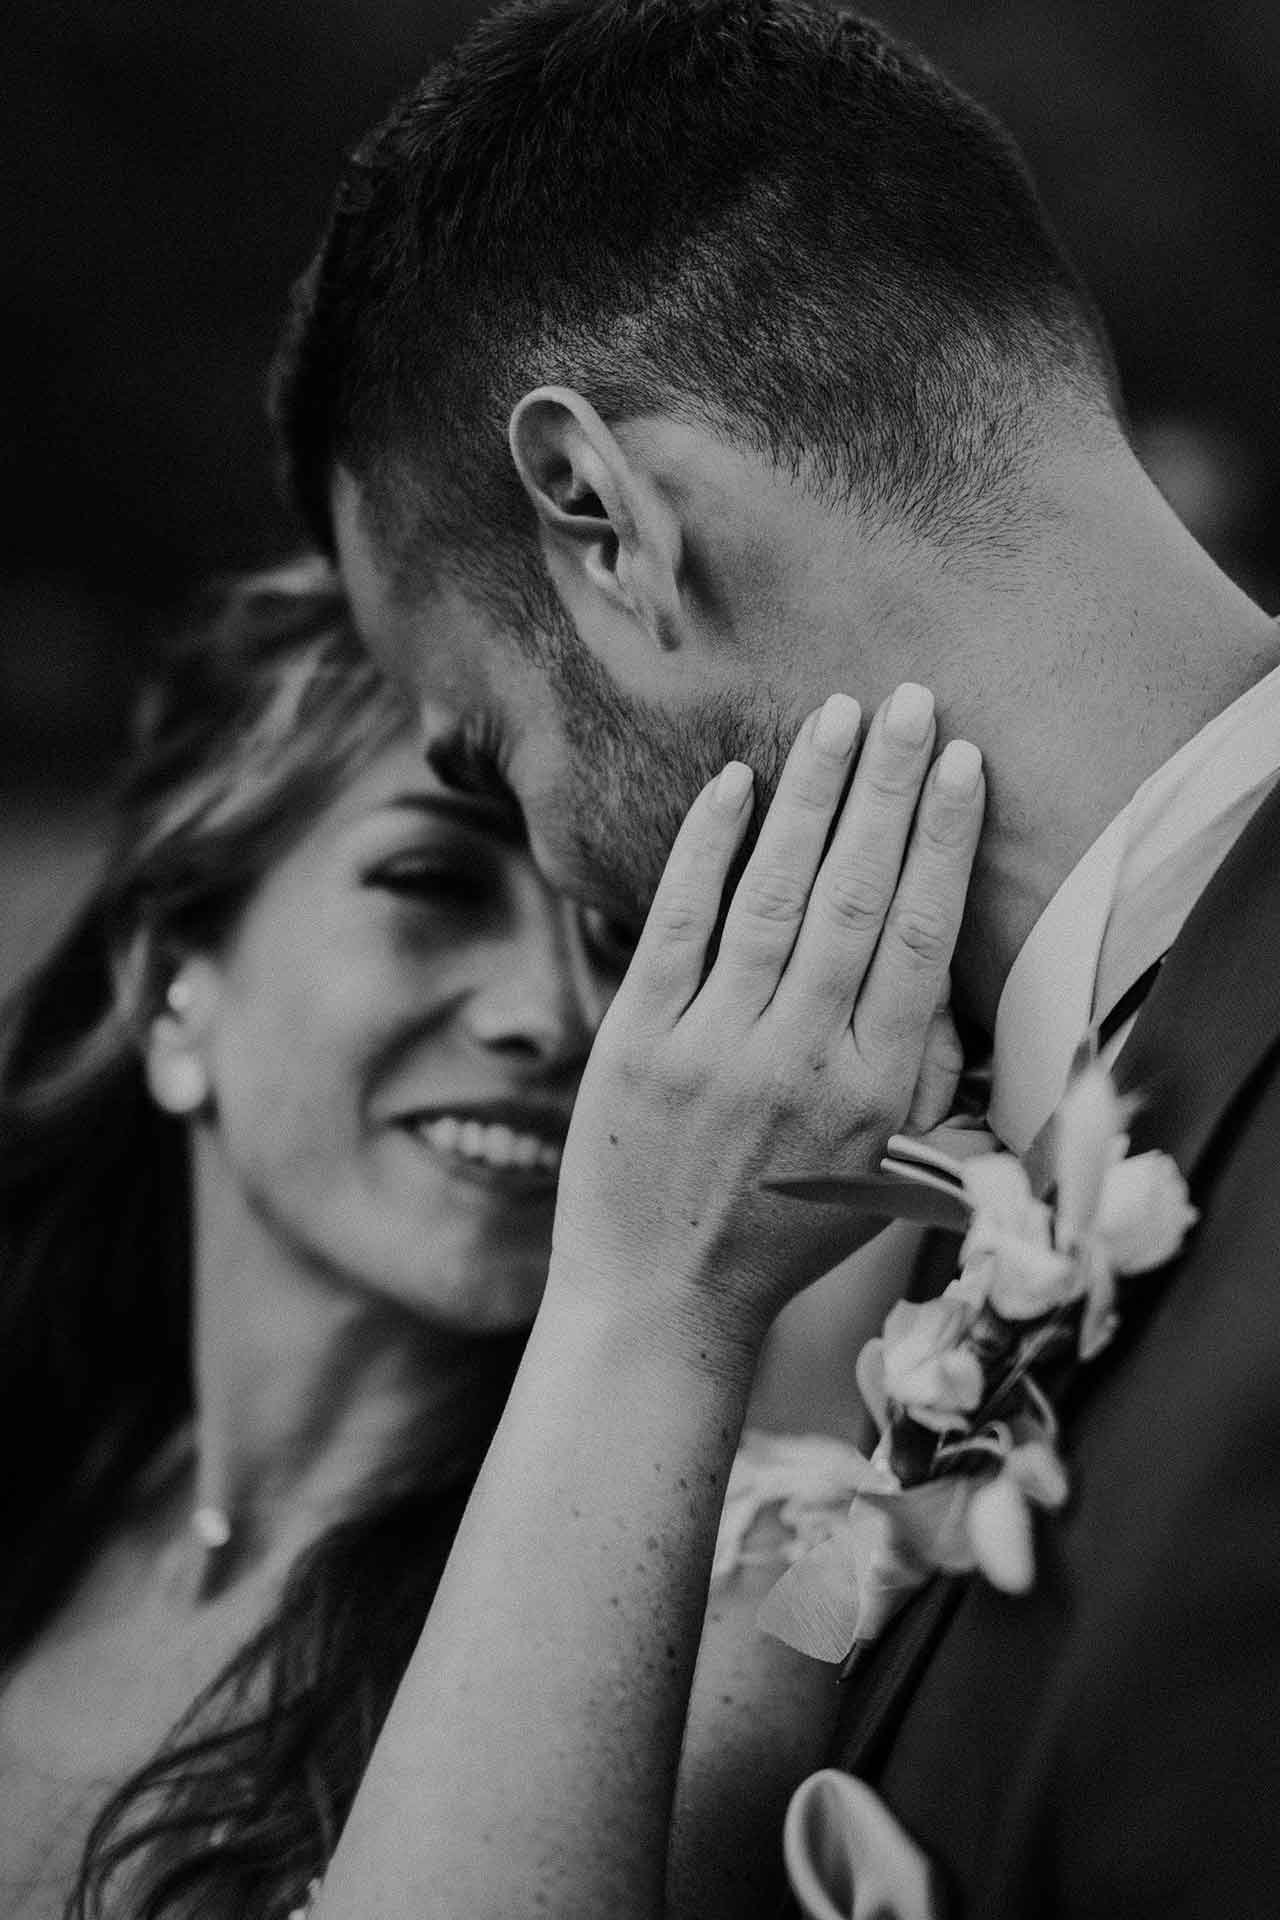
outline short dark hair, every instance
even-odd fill
[[[1065,395],[1104,417],[1120,408],[1111,356],[1097,312],[1049,226],[1014,143],[981,107],[871,21],[813,0],[520,0],[487,18],[396,107],[348,163],[321,249],[299,287],[277,363],[274,401],[293,489],[314,537],[332,550],[329,497],[336,464],[360,480],[379,532],[412,575],[414,550],[490,600],[547,610],[547,584],[505,436],[510,413],[523,392],[548,381],[578,388],[608,420],[652,410],[693,419],[746,442],[824,493],[937,532],[973,526],[1042,400]]]

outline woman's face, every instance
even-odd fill
[[[420,743],[408,735],[353,782],[265,877],[218,958],[193,962],[211,1099],[200,1149],[203,1163],[296,1264],[401,1303],[460,1333],[527,1325],[539,1302],[548,1262],[558,1164],[572,1101],[590,1044],[624,963],[587,939],[579,912],[548,891],[523,847],[503,834],[497,810],[447,791],[424,767]]]

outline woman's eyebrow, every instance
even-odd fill
[[[484,725],[465,721],[430,740],[425,751],[426,764],[441,782],[455,795],[482,801],[503,819],[508,834],[517,835],[522,845],[527,837],[523,816],[517,797],[503,774],[488,730]]]

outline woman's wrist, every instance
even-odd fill
[[[744,1311],[741,1301],[690,1277],[665,1272],[658,1266],[594,1252],[588,1247],[558,1245],[553,1252],[541,1317],[556,1318],[562,1313],[575,1322],[590,1325],[609,1356],[619,1367],[649,1367],[716,1380],[746,1396],[752,1383],[772,1316],[755,1309]]]

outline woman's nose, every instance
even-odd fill
[[[469,998],[466,1017],[471,1035],[480,1046],[546,1073],[581,1065],[585,1060],[607,1003],[592,978],[572,916],[558,902],[547,901],[538,912],[523,915],[520,936],[504,944],[490,974]]]

